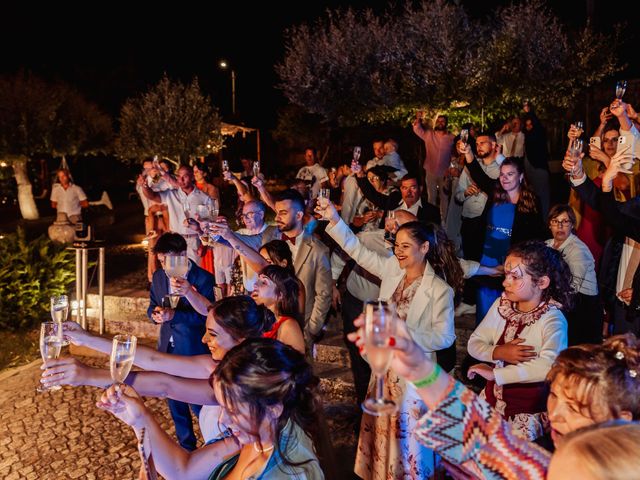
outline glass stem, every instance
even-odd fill
[[[384,385],[384,377],[381,375],[377,375],[376,378],[376,403],[383,403],[384,399],[384,391],[383,393]]]

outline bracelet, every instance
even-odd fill
[[[410,382],[417,388],[423,388],[428,386],[434,383],[439,377],[442,370],[440,366],[436,363],[434,368],[431,373],[427,376],[423,378],[416,381]]]

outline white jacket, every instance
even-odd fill
[[[454,294],[452,289],[449,285],[436,275],[431,266],[427,263],[421,283],[410,305],[406,320],[406,324],[412,337],[435,362],[435,352],[451,346],[455,340],[454,315]],[[395,256],[385,257],[364,247],[342,219],[337,225],[326,227],[326,232],[337,242],[340,247],[356,261],[360,266],[381,279],[380,299],[390,299],[398,286],[405,276],[405,270],[401,269]]]

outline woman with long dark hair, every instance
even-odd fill
[[[325,208],[318,206],[316,210],[329,222],[326,232],[356,263],[381,279],[379,298],[395,302],[398,320],[405,323],[411,336],[432,360],[436,361],[436,352],[449,348],[455,342],[454,319],[454,294],[462,288],[463,273],[453,247],[440,227],[415,221],[403,224],[397,231],[394,248],[394,256],[386,257],[364,247],[340,217],[333,204],[329,203]],[[411,434],[421,413],[426,409],[413,389],[390,370],[386,377],[387,394],[399,407],[399,412],[390,416],[376,417],[367,414],[363,415],[360,432],[355,471],[362,479],[387,478],[397,479],[412,478],[428,478],[434,473],[435,465],[433,453],[422,448]],[[372,379],[369,388],[373,388],[375,384]]]

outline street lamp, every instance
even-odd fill
[[[224,70],[230,69],[231,73],[232,96],[232,114],[235,118],[236,110],[236,105],[235,82],[235,70],[232,69],[227,61],[223,60],[219,60],[219,67]]]

